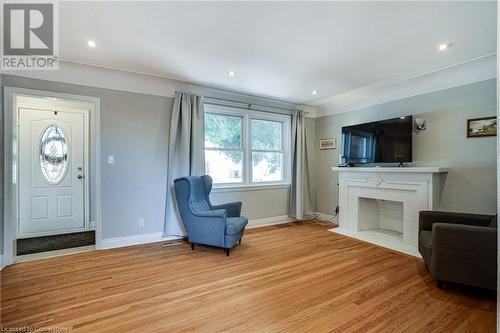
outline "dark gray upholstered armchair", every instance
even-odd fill
[[[493,215],[484,215],[425,211],[421,211],[419,218],[419,251],[432,275],[437,281],[438,287],[443,288],[443,282],[450,282],[494,290],[497,286],[497,217]]]

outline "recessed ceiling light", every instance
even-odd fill
[[[451,47],[452,45],[452,43],[441,43],[443,44],[439,44],[438,49],[439,51],[443,51]]]
[[[229,71],[228,74],[230,76],[235,76],[236,74],[237,73],[233,71]]]
[[[95,48],[96,46],[96,45],[95,41],[91,40],[88,40],[87,42],[87,46],[91,48]]]
[[[312,93],[313,95],[317,95],[320,93],[316,90],[313,90]]]

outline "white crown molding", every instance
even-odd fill
[[[176,91],[180,90],[206,96],[228,100],[236,100],[245,103],[292,110],[296,108],[306,111],[306,117],[316,118],[328,115],[356,110],[391,101],[447,89],[485,80],[496,78],[496,54],[491,54],[428,72],[397,80],[379,82],[313,102],[308,105],[298,105],[262,96],[255,96],[248,94],[203,86],[169,77],[81,63],[72,61],[61,61],[58,71],[2,71],[1,74],[18,76],[65,83],[165,97],[173,97]]]
[[[364,108],[410,97],[461,86],[473,83],[496,78],[496,53],[494,53],[435,70],[410,77],[402,79],[377,83],[356,89],[311,103],[318,108],[314,116],[316,118],[334,114],[357,110]]]
[[[316,116],[319,110],[318,106],[312,105],[307,105],[303,104],[297,106],[297,109],[305,112],[305,117],[310,118],[315,118],[318,116]]]
[[[60,61],[58,70],[32,71],[2,71],[2,75],[13,75],[23,77],[92,87],[130,92],[158,96],[169,97],[173,97],[175,92],[184,83],[180,81],[139,73],[119,70],[74,62]]]
[[[142,94],[174,98],[175,91],[183,91],[199,95],[227,100],[233,100],[244,103],[258,105],[269,108],[280,108],[294,110],[297,106],[296,104],[264,96],[253,95],[241,92],[227,90],[220,88],[204,86],[198,84],[164,76],[126,70],[77,62],[73,61],[61,60],[59,66],[59,70],[31,71],[1,71],[1,75],[12,75],[36,79],[108,89]]]

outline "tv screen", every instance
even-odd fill
[[[374,122],[344,127],[342,129],[342,156],[345,163],[354,164],[387,163],[412,162],[412,116],[397,118]]]

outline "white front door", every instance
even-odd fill
[[[85,136],[85,114],[77,112],[40,110],[28,108],[19,108],[19,213],[18,238],[42,235],[51,235],[84,230],[86,226],[84,215],[84,191],[85,173],[84,168]]]

